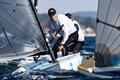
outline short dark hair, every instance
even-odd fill
[[[50,8],[48,11],[48,15],[51,16],[55,15],[56,14],[56,10],[54,8]]]
[[[64,14],[69,18],[71,19],[72,17],[73,16],[69,13]]]

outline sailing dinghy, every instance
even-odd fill
[[[98,4],[97,25],[96,46],[94,58],[93,56],[83,56],[79,54],[81,53],[71,54],[66,56],[60,57],[57,59],[57,63],[56,61],[53,54],[51,49],[44,35],[44,33],[41,27],[40,22],[37,16],[36,11],[31,0],[1,0],[0,3],[0,42],[1,40],[0,49],[0,61],[6,61],[18,59],[21,60],[20,68],[19,68],[11,74],[15,75],[22,72],[22,73],[37,70],[55,71],[58,72],[63,70],[66,71],[72,70],[73,71],[77,71],[85,75],[88,75],[93,77],[106,78],[113,78],[113,75],[100,75],[99,73],[103,72],[116,71],[120,70],[119,61],[118,57],[120,52],[119,46],[120,36],[119,38],[120,30],[119,32],[120,20],[120,1],[118,0],[99,0]],[[31,56],[36,56],[37,54],[42,55],[40,54],[45,54],[46,52],[50,55],[44,55],[37,58],[37,62],[29,58],[26,57]],[[116,63],[112,62],[114,61],[118,63]]]

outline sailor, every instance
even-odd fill
[[[69,13],[64,14],[70,19],[71,19],[74,24],[74,25],[78,31],[78,39],[75,44],[72,45],[74,45],[71,50],[73,51],[71,52],[78,53],[79,52],[84,44],[84,36],[83,32],[80,27],[79,23],[75,20],[73,18],[71,14]]]
[[[63,50],[63,48],[65,52],[64,55],[68,55],[69,49],[70,51],[69,46],[71,46],[71,44],[75,43],[78,39],[78,32],[76,28],[74,26],[73,22],[67,17],[63,14],[57,14],[56,10],[54,8],[50,8],[48,11],[48,15],[50,18],[48,26],[52,29],[50,30],[52,33],[52,37],[55,37],[55,34],[57,30],[61,27],[62,27],[60,32],[58,33],[63,36],[59,39],[60,40],[56,42],[58,42],[56,46],[54,48],[53,46],[54,55],[55,53],[55,58],[57,58],[57,53],[59,50]]]

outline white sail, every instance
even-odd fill
[[[40,26],[39,26],[35,17],[33,10],[29,1],[30,0],[0,0],[0,59],[12,59],[19,58],[21,57],[35,54],[39,52],[47,51],[49,49],[47,49],[45,41],[42,33],[39,27],[42,27]]]
[[[109,66],[118,65],[120,62],[120,58],[119,60],[120,56],[120,28],[119,30],[120,26],[120,0],[99,0],[98,5],[97,21],[97,28],[96,43],[96,50],[95,48],[96,53],[95,54],[96,66]]]

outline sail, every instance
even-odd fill
[[[34,14],[33,7],[32,9],[31,4],[29,0],[0,0],[0,60],[11,59],[16,59],[27,56],[35,54],[39,52],[48,51],[48,49],[46,45],[45,39],[40,28],[38,28],[42,26],[39,26]]]
[[[118,65],[120,62],[120,0],[99,0],[98,5],[97,21],[97,25],[96,32],[97,30],[96,37],[96,42],[95,57],[95,65],[98,66],[109,66]]]

